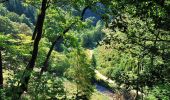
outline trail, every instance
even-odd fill
[[[100,85],[96,83],[95,86],[96,84],[96,89],[101,93],[104,95],[108,96],[110,100],[113,100],[114,93],[105,87]],[[106,82],[107,83],[112,84],[116,86],[115,83],[116,82],[110,79],[106,76],[100,73],[98,70],[94,69],[93,69],[95,73],[97,78],[102,80]],[[89,52],[89,58],[92,59],[93,54],[93,50],[89,50],[88,54]]]
[[[100,73],[98,70],[94,69],[96,76],[101,79],[109,83],[110,84],[115,84],[115,81],[114,81],[110,79],[106,76]],[[93,50],[89,50],[89,54],[90,60],[92,58],[93,54]]]
[[[118,98],[114,96],[116,96],[117,95],[108,89],[98,84],[96,84],[96,89],[103,94],[107,96],[109,96],[110,100],[118,100]],[[112,80],[98,71],[99,70],[93,69],[95,73],[97,78],[100,79],[109,84],[112,84],[113,87],[117,87],[117,85],[115,81],[113,80]],[[129,93],[133,94],[133,96],[130,100],[131,100],[135,100],[136,96],[136,90],[131,90]],[[120,97],[119,98],[119,100],[129,100],[129,98],[129,97],[124,96],[126,95],[125,94],[121,95],[119,95]],[[89,58],[92,59],[93,54],[93,50],[89,50]],[[142,95],[140,91],[137,93],[140,95]],[[123,97],[124,99],[121,99],[120,98]],[[128,99],[126,99],[125,98],[126,98]]]
[[[106,76],[102,74],[97,70],[94,70],[97,77],[100,78],[100,79],[105,81],[109,83],[110,84],[116,84],[115,81],[114,81],[110,79]]]

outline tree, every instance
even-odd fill
[[[35,65],[36,57],[37,59],[38,50],[38,46],[42,36],[43,25],[46,13],[47,8],[50,6],[51,1],[49,0],[50,1],[46,0],[42,0],[40,14],[38,16],[37,23],[34,30],[32,38],[34,41],[34,45],[33,49],[32,56],[27,66],[21,79],[21,84],[18,88],[16,93],[13,97],[13,99],[20,98],[21,94],[25,91],[27,91],[27,88],[28,84],[31,74],[32,71]],[[48,54],[47,57],[48,59]],[[29,0],[28,2],[30,2]]]
[[[48,1],[46,0],[42,0],[41,12],[40,13],[38,16],[36,27],[37,27],[36,30],[36,37],[34,41],[34,45],[33,49],[32,56],[27,66],[26,67],[26,68],[23,75],[21,79],[21,83],[19,87],[18,87],[16,92],[12,98],[15,99],[19,99],[24,91],[27,91],[28,83],[31,75],[31,71],[32,72],[35,65],[36,57],[37,59],[38,50],[38,46],[41,39],[43,26],[44,21],[47,7],[48,7]]]
[[[15,30],[13,26],[11,21],[6,17],[2,16],[0,16],[0,32],[3,32],[7,34],[11,33],[15,33]]]
[[[73,49],[68,55],[70,64],[70,68],[66,71],[66,76],[71,79],[75,82],[77,87],[76,89],[77,91],[75,100],[76,98],[76,100],[83,99],[89,99],[93,89],[92,84],[92,79],[94,75],[94,70],[91,68],[94,67],[90,65],[90,61],[88,61],[86,55],[82,50],[83,49],[78,48],[77,49]]]
[[[76,21],[72,23],[71,24],[68,28],[67,26],[62,33],[61,35],[60,33],[60,35],[56,37],[57,36],[53,36],[55,37],[55,40],[53,41],[49,51],[48,52],[48,53],[42,67],[40,73],[40,78],[41,76],[43,73],[43,72],[47,71],[48,67],[48,63],[52,52],[55,46],[59,40],[61,40],[68,31],[71,30],[72,27],[76,25],[77,22],[78,24],[78,20],[76,23]],[[86,8],[87,10],[89,6],[88,6],[84,8],[81,14],[80,18],[81,22],[83,20],[83,16],[86,10]]]
[[[169,21],[167,8],[169,8],[169,3],[164,2],[164,7],[157,3],[160,1],[150,1],[138,0],[134,1],[129,0],[125,0],[121,1],[113,1],[112,5],[106,4],[107,7],[111,7],[112,10],[108,10],[109,18],[112,18],[107,20],[111,22],[104,30],[106,36],[101,47],[100,45],[98,48],[101,52],[101,54],[96,55],[101,57],[96,57],[100,60],[97,60],[98,69],[103,69],[100,71],[107,75],[108,72],[112,79],[115,79],[118,83],[123,84],[121,83],[127,84],[124,86],[128,88],[133,88],[137,90],[137,95],[139,91],[143,91],[145,86],[151,88],[158,85],[162,83],[165,84],[170,82],[167,81],[165,82],[166,75],[167,71],[164,71],[165,70],[169,69],[168,65],[165,60],[162,59],[165,52],[169,52],[169,38],[167,38],[169,29],[167,26],[170,24],[162,22],[164,21],[168,22]],[[162,70],[165,74],[161,74]],[[168,48],[164,46],[166,44]],[[112,71],[109,69],[113,69]]]

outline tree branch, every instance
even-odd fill
[[[5,2],[10,0],[0,0],[0,3],[4,3]]]

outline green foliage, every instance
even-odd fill
[[[78,20],[78,17],[73,16],[71,13],[71,12],[63,10],[63,9],[55,7],[57,8],[53,9],[55,8],[50,8],[47,13],[47,16],[45,22],[45,32],[44,36],[50,40],[52,43],[58,36],[62,35],[61,36],[63,35],[63,30],[64,30],[69,27],[70,27],[71,24]],[[74,27],[74,24],[73,25]]]
[[[170,90],[170,89],[169,85],[170,87],[169,83],[163,85],[162,84],[157,86],[152,89],[150,89],[146,98],[146,100],[154,100],[152,99],[158,100],[156,99],[169,100],[170,98],[170,94],[169,96],[170,92],[169,94]]]
[[[32,81],[32,83],[30,83],[29,88],[30,88],[28,92],[31,98],[35,100],[36,98],[36,100],[39,99],[37,100],[46,99],[54,99],[63,100],[65,97],[65,93],[63,85],[63,80],[55,75],[55,74],[50,73],[46,73],[42,76],[41,80],[38,80],[35,73],[34,75],[35,75]]]
[[[90,99],[97,98],[100,93],[92,93],[94,89],[93,89],[95,70],[99,71],[110,79],[115,81],[119,86],[129,90],[134,89],[138,90],[143,93],[146,100],[156,100],[158,99],[169,100],[170,95],[170,74],[169,76],[170,68],[170,38],[169,33],[170,21],[169,14],[170,2],[167,0],[163,2],[165,0],[152,0],[148,1],[144,0],[98,0],[47,0],[48,2],[44,25],[42,38],[39,45],[38,55],[36,59],[35,67],[31,76],[27,92],[26,90],[20,99],[26,100],[59,99],[65,100],[66,99]],[[4,77],[4,89],[0,89],[0,93],[3,99],[10,99],[9,94],[11,94],[12,89],[19,85],[19,80],[23,75],[28,74],[23,72],[31,57],[33,42],[31,38],[34,26],[33,25],[36,21],[35,17],[40,11],[41,4],[42,0],[8,0],[10,1],[0,6],[0,47],[2,53],[2,57]],[[92,21],[91,18],[84,20],[80,19],[83,8],[88,7],[98,14],[95,1],[104,4],[104,14],[100,13],[102,19],[94,26],[91,25]],[[44,73],[40,79],[39,74],[52,44],[60,35],[62,39],[57,41],[58,44],[62,43],[64,51],[60,52],[53,50],[48,62],[48,70]],[[90,49],[94,49],[94,55],[90,53],[90,58],[85,52],[87,48]],[[68,32],[63,34],[63,33],[68,27]],[[69,86],[64,85],[69,82]],[[101,95],[99,97],[107,99]],[[59,47],[57,45],[54,49]],[[67,91],[74,91],[72,93]],[[102,79],[101,82],[105,82]]]
[[[104,24],[100,21],[98,21],[95,27],[93,26],[87,27],[89,28],[81,29],[80,33],[81,32],[80,38],[81,36],[82,40],[81,39],[83,47],[88,48],[95,48],[103,38],[104,36],[104,32],[103,34],[102,29],[103,25],[101,24]]]
[[[69,60],[70,68],[68,68],[66,72],[66,76],[74,81],[77,85],[77,95],[86,96],[84,97],[89,98],[91,94],[92,90],[92,85],[91,80],[94,75],[94,71],[92,70],[92,66],[91,66],[89,61],[88,61],[86,56],[84,52],[78,49],[76,51],[76,49],[74,50],[73,51],[69,53],[68,58],[69,56]]]
[[[54,51],[52,54],[49,64],[49,68],[48,71],[54,73],[58,76],[63,76],[65,72],[69,67],[69,63],[68,60],[65,55],[61,54],[59,54],[59,53]]]
[[[30,5],[26,7],[23,5],[23,1],[26,1],[24,0],[9,0],[8,3],[7,1],[5,5],[6,7],[9,11],[17,13],[19,15],[23,15],[21,14],[26,15],[26,17],[30,19],[32,23],[35,23],[35,18],[36,14],[35,9],[34,7]]]
[[[0,25],[1,29],[0,27],[0,32],[2,32],[6,34],[13,33],[13,34],[16,33],[20,33],[31,34],[32,32],[33,25],[32,24],[28,18],[27,19],[25,15],[21,15],[21,16],[13,12],[9,12],[4,6],[0,5],[1,12],[0,13],[0,17],[1,21]]]
[[[12,24],[10,20],[6,17],[0,16],[0,22],[1,20],[0,25],[0,32],[9,33],[14,33],[15,32]]]

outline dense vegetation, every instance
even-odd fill
[[[0,100],[52,100],[102,100],[107,99],[124,100],[138,100],[142,99],[147,100],[170,100],[170,13],[170,0],[0,0]],[[96,84],[107,88],[113,95],[109,96],[97,89]]]

